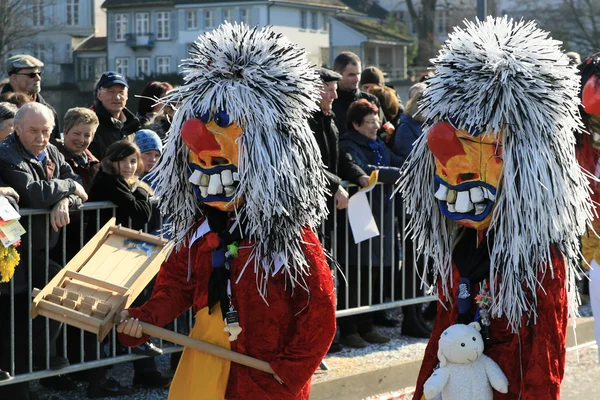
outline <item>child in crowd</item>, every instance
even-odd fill
[[[136,134],[134,138],[134,142],[140,148],[141,156],[144,166],[142,176],[143,177],[151,171],[157,163],[162,153],[162,142],[157,133],[149,129],[141,129]]]

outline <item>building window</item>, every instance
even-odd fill
[[[393,14],[393,16],[397,22],[405,23],[405,16],[404,11],[394,11]]]
[[[303,29],[307,29],[308,25],[307,16],[307,12],[305,11],[301,11],[300,14],[300,28]]]
[[[185,15],[186,17],[186,29],[190,30],[194,30],[198,28],[198,15],[196,10],[189,10],[191,11],[186,11]]]
[[[94,79],[98,79],[107,69],[106,66],[106,62],[105,58],[96,58],[94,64]]]
[[[250,10],[247,8],[240,8],[240,22],[247,24],[249,26],[251,25],[250,16]]]
[[[215,15],[214,10],[205,10],[204,13],[204,28],[207,29],[213,29],[215,25]]]
[[[75,26],[79,25],[79,0],[67,0],[66,13],[67,11],[67,25],[70,26]]]
[[[436,13],[436,21],[437,33],[439,34],[443,34],[447,33],[447,29],[446,25],[447,21],[447,14],[446,10],[437,10]]]
[[[170,66],[171,62],[170,57],[166,56],[161,56],[163,57],[157,57],[156,60],[157,65],[156,66],[156,72],[159,74],[166,74],[170,73]]]
[[[232,10],[230,9],[224,9],[222,10],[223,14],[223,21],[233,22],[232,14]]]
[[[328,31],[329,26],[328,25],[328,16],[326,14],[322,14],[321,19],[322,17],[322,30],[324,31]]]
[[[137,36],[146,35],[149,33],[149,13],[136,13],[135,17],[136,19],[136,34]]]
[[[33,56],[43,62],[47,62],[48,61],[46,57],[46,49],[44,44],[34,44],[33,47]]]
[[[126,58],[116,58],[115,60],[117,73],[118,73],[126,77],[130,76],[129,75],[129,68],[128,61],[130,61]]]
[[[94,77],[92,74],[92,63],[90,58],[81,58],[80,60],[79,79],[84,80],[90,80]]]
[[[44,26],[44,0],[32,0],[32,25],[36,27],[39,27]]]
[[[316,12],[311,12],[311,29],[313,30],[317,30],[319,29],[318,18],[318,13]]]
[[[118,41],[125,41],[125,37],[127,32],[128,27],[127,26],[128,21],[127,14],[116,14],[115,17],[115,21],[116,35],[115,40]]]
[[[143,78],[150,75],[150,70],[149,66],[150,60],[148,57],[144,57],[140,58],[136,58],[136,76],[139,80],[139,78]]]
[[[169,20],[170,12],[165,11],[163,12],[157,12],[157,39],[161,39],[165,40],[170,38],[170,27]]]

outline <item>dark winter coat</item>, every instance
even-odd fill
[[[75,182],[81,183],[80,177],[75,174],[54,145],[48,143],[47,150],[47,158],[42,162],[38,161],[21,143],[17,135],[12,132],[0,145],[0,181],[16,190],[20,197],[19,204],[20,208],[50,209],[60,200],[68,198],[72,209],[81,206],[81,199],[75,195]],[[35,287],[43,287],[45,282],[46,248],[51,249],[57,245],[59,234],[47,224],[45,215],[31,216],[31,225],[27,218],[22,218],[21,222],[27,232],[22,238],[22,243],[20,249],[21,261],[15,272],[15,293],[24,293],[27,289],[27,283],[29,279],[27,274],[28,254],[28,245],[32,247],[32,281]],[[52,271],[49,275],[54,276]]]
[[[64,157],[66,162],[68,163],[76,174],[80,176],[84,189],[89,192],[94,179],[100,167],[100,162],[87,148],[84,154],[87,163],[84,163],[82,158],[68,150],[64,145],[63,141],[60,141],[55,145]]]
[[[369,146],[369,139],[354,130],[350,130],[340,138],[340,151],[348,156],[356,166],[361,168],[368,176],[373,170],[378,170],[378,181],[387,185],[375,187],[369,196],[372,213],[379,229],[380,235],[371,239],[371,243],[364,241],[355,246],[351,233],[347,250],[344,246],[343,240],[338,240],[338,254],[344,254],[348,251],[350,265],[356,265],[359,261],[361,266],[368,266],[369,262],[374,266],[379,266],[382,259],[385,267],[392,265],[392,254],[395,254],[394,260],[398,261],[398,255],[399,243],[397,239],[397,233],[396,218],[392,218],[392,208],[389,199],[391,192],[391,186],[399,177],[402,160],[391,152],[380,138],[375,139],[380,143],[383,153],[383,166],[373,165],[373,151]],[[338,237],[345,237],[345,224],[338,224]],[[358,247],[360,247],[360,259],[358,255]],[[380,250],[383,241],[383,251]]]
[[[139,121],[126,107],[122,111],[127,118],[124,122],[113,118],[99,101],[95,106],[91,107],[95,112],[99,120],[99,124],[92,142],[88,148],[97,159],[102,159],[110,145],[121,140],[126,138],[133,142],[133,135],[142,127]]]
[[[58,115],[53,107],[47,103],[40,93],[37,93],[34,101],[44,105],[48,107],[52,111],[54,118],[54,128],[50,137],[55,141],[61,138]],[[6,83],[0,92],[0,96],[2,94],[15,92],[11,84],[10,83]]]
[[[137,230],[143,229],[150,219],[152,209],[148,191],[139,186],[132,190],[129,185],[121,175],[117,175],[109,174],[101,167],[96,176],[89,194],[89,201],[111,201],[117,206],[116,213],[116,223]],[[113,216],[112,209],[101,210],[100,217],[100,225],[103,226]]]
[[[400,157],[403,161],[406,160],[411,151],[412,151],[414,142],[422,135],[422,124],[405,113],[400,116],[400,123],[395,132],[392,148],[393,152]]]

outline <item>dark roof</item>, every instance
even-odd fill
[[[105,51],[107,48],[107,37],[92,37],[78,46],[78,47],[74,50],[78,52],[83,51]]]
[[[354,11],[361,14],[365,14],[372,18],[376,18],[384,20],[388,16],[388,11],[379,5],[377,1],[371,0],[341,0],[346,6],[350,8],[350,11]]]
[[[108,8],[125,7],[142,5],[147,6],[153,5],[157,6],[162,5],[171,6],[175,4],[174,0],[105,0],[101,7],[104,8]]]
[[[367,36],[368,40],[372,40],[389,41],[410,43],[412,40],[408,37],[387,28],[383,23],[369,19],[345,17],[337,16],[336,19],[353,29]]]

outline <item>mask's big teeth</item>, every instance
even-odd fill
[[[470,192],[470,196],[471,202],[476,203],[480,203],[484,201],[484,192],[482,187],[475,187],[470,189],[469,194]]]
[[[201,179],[204,174],[200,171],[196,169],[190,177],[188,181],[197,186],[199,186],[200,185]]]
[[[213,195],[221,194],[223,191],[223,187],[221,183],[221,179],[219,174],[215,174],[210,176],[210,180],[208,186],[208,194]]]
[[[440,184],[439,187],[434,196],[437,199],[441,201],[445,201],[447,198],[448,192],[448,188],[442,184]]]
[[[208,195],[208,187],[206,186],[199,186],[200,192],[201,192],[201,196],[206,198]]]
[[[221,177],[222,185],[225,186],[231,186],[233,183],[233,175],[231,170],[223,170],[221,173]]]
[[[456,212],[455,205],[452,203],[447,203],[447,207],[449,212],[454,213]]]
[[[496,200],[496,196],[494,194],[493,195],[489,189],[485,189],[485,194],[484,192],[485,198],[486,198],[492,201],[494,201]]]
[[[447,203],[454,203],[456,202],[457,194],[456,190],[449,189],[448,191],[446,199]]]
[[[235,188],[231,186],[225,186],[224,191],[225,191],[225,195],[226,197],[230,197],[234,195],[235,191]]]
[[[206,174],[201,175],[200,186],[207,186],[209,185],[210,175]]]
[[[482,203],[477,203],[479,204],[475,204],[475,215],[479,215],[483,213],[487,207],[486,205]]]
[[[456,211],[460,213],[465,213],[471,211],[473,208],[473,203],[470,201],[469,196],[469,192],[467,191],[461,191],[457,192],[457,197],[455,205]]]

